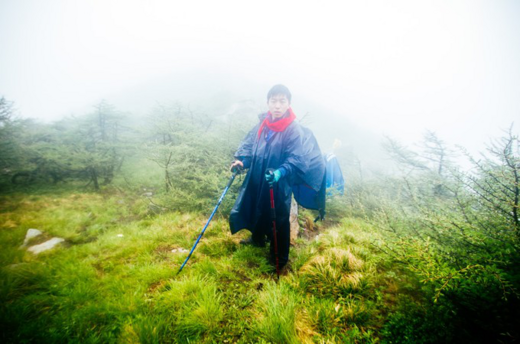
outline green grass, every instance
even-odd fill
[[[381,252],[374,249],[372,243],[378,240],[378,233],[362,220],[346,219],[322,231],[315,240],[300,239],[291,252],[291,270],[277,282],[274,268],[268,264],[268,249],[241,246],[239,242],[247,233],[231,236],[225,216],[215,218],[182,273],[176,274],[187,253],[173,253],[173,249],[190,249],[207,219],[206,215],[173,212],[157,214],[149,210],[147,198],[115,191],[111,193],[47,193],[35,195],[16,194],[0,197],[0,240],[2,247],[0,255],[0,338],[2,342],[161,343],[345,343],[375,343],[381,341],[386,316],[397,306],[397,295],[403,287],[399,273],[389,269]],[[63,237],[67,244],[36,256],[19,248],[28,228],[37,228],[53,236]]]

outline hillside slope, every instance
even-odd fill
[[[313,239],[300,239],[292,250],[290,271],[277,282],[273,267],[269,265],[267,249],[243,246],[238,243],[247,233],[231,236],[224,214],[214,220],[185,269],[180,275],[175,274],[187,254],[182,250],[190,248],[206,220],[204,216],[187,213],[152,213],[147,199],[119,192],[98,194],[65,192],[60,194],[16,195],[2,198],[0,239],[2,243],[1,266],[1,334],[3,342],[181,342],[281,342],[285,343],[316,342],[353,342],[374,343],[391,333],[384,327],[400,298],[406,297],[411,302],[421,297],[414,289],[414,281],[385,264],[385,255],[372,244],[379,236],[365,221],[346,218],[339,223],[324,225]],[[36,256],[19,249],[28,228],[38,228],[52,235],[66,238],[67,245]]]

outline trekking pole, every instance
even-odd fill
[[[277,244],[276,221],[276,213],[274,199],[274,193],[273,189],[274,183],[270,181],[269,185],[270,197],[271,212],[271,217],[273,229],[274,244],[275,256],[275,262],[276,266],[277,278],[279,281],[280,272],[279,267],[278,248]],[[273,170],[268,168],[267,172],[271,175],[273,174]]]
[[[233,182],[236,176],[236,175],[240,173],[240,169],[236,168],[238,169],[234,169],[233,174],[229,180],[222,194],[219,199],[217,204],[210,216],[208,220],[203,229],[199,235],[190,252],[177,273],[178,274],[180,273],[190,258],[196,247],[203,235],[213,217],[221,203],[223,199]]]

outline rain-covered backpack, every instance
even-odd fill
[[[324,219],[325,213],[327,189],[331,188],[335,188],[342,194],[344,190],[344,180],[337,158],[333,153],[329,153],[327,156],[323,156],[314,135],[310,129],[302,127],[304,135],[303,141],[303,145],[305,153],[305,158],[308,163],[308,170],[303,174],[297,174],[292,187],[293,194],[295,199],[299,205],[305,208],[319,211],[319,215],[315,221]]]

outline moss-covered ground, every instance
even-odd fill
[[[191,247],[207,219],[206,214],[152,211],[147,197],[115,190],[100,193],[54,192],[0,196],[0,342],[158,343],[364,343],[391,342],[391,332],[385,326],[406,297],[409,303],[419,298],[417,282],[390,264],[384,254],[372,244],[379,240],[377,231],[363,220],[346,217],[307,230],[291,249],[290,265],[286,273],[277,281],[275,270],[268,262],[268,249],[243,246],[238,242],[249,234],[230,235],[225,212],[217,214],[184,270],[177,274],[180,265]],[[29,227],[43,230],[47,237],[64,237],[65,244],[54,250],[35,255],[20,248]]]

